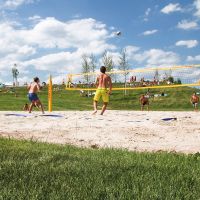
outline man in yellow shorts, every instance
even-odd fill
[[[97,112],[97,104],[100,98],[101,96],[103,101],[103,106],[101,111],[101,115],[103,115],[105,111],[109,101],[109,97],[111,93],[112,89],[112,81],[110,77],[106,73],[105,75],[106,69],[106,67],[102,66],[100,69],[101,74],[97,77],[96,81],[96,85],[97,89],[95,94],[94,101],[93,106],[94,104],[94,113],[92,114],[96,114]]]

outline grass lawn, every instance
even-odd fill
[[[152,89],[151,92],[153,94],[159,94],[163,92],[169,95],[166,97],[158,97],[150,100],[151,106],[151,110],[166,110],[189,111],[193,110],[189,100],[191,96],[194,91],[200,91],[193,88],[185,87],[183,88],[175,88],[162,90],[160,89]],[[93,97],[80,97],[79,91],[66,91],[63,86],[60,91],[53,92],[53,111],[58,110],[56,111],[63,110],[89,110],[93,109],[92,105]],[[126,96],[123,95],[123,91],[114,91],[110,98],[110,102],[108,108],[108,109],[123,110],[140,110],[139,99],[140,95],[145,93],[147,90],[135,90],[133,91],[127,91],[128,95]],[[17,97],[12,93],[8,93],[0,92],[0,110],[22,110],[24,104],[28,101],[27,96],[27,92],[26,88],[16,88]],[[48,108],[47,103],[47,87],[38,94],[41,100],[45,106],[46,110]]]
[[[200,196],[200,154],[191,155],[187,155],[168,153],[136,153],[119,150],[103,149],[105,150],[91,149],[85,149],[68,146],[63,146],[41,143],[4,139],[0,138],[0,199],[63,199],[155,199],[180,199],[197,200]]]

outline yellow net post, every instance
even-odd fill
[[[49,78],[48,91],[48,111],[51,112],[52,112],[52,77],[51,74]]]

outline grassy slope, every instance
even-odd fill
[[[192,107],[189,101],[191,95],[195,89],[191,88],[175,88],[173,89],[166,89],[163,91],[169,95],[166,97],[161,97],[151,100],[151,110],[192,110]],[[61,91],[53,93],[53,110],[92,110],[92,97],[88,98],[89,97],[80,97],[78,91],[67,91],[63,88]],[[129,91],[126,97],[123,96],[123,91],[114,91],[111,97],[111,101],[109,105],[108,109],[125,110],[139,110],[140,108],[138,99],[140,95],[147,90],[138,90],[134,91]],[[16,90],[18,97],[15,97],[14,94],[0,92],[0,110],[21,110],[24,104],[28,102],[27,97],[27,92],[25,88],[18,88]],[[39,95],[46,108],[47,108],[47,88],[45,88]],[[155,94],[157,93],[161,93],[161,90],[152,90],[151,92]]]
[[[200,196],[200,154],[190,155],[184,155],[161,153],[131,153],[126,151],[116,150],[97,150],[81,149],[69,146],[62,146],[4,139],[0,138],[0,199],[80,199],[171,199],[198,199]]]

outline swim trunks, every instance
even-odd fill
[[[94,101],[99,101],[100,97],[102,97],[103,102],[108,103],[109,101],[109,94],[107,89],[105,88],[98,88],[96,91],[94,98]]]
[[[29,92],[28,97],[31,103],[32,102],[39,100],[39,99],[36,93],[30,93]]]
[[[143,106],[145,105],[149,105],[149,101],[144,101],[144,100],[141,102]]]
[[[196,102],[194,102],[192,103],[194,107],[197,107],[198,103]]]

